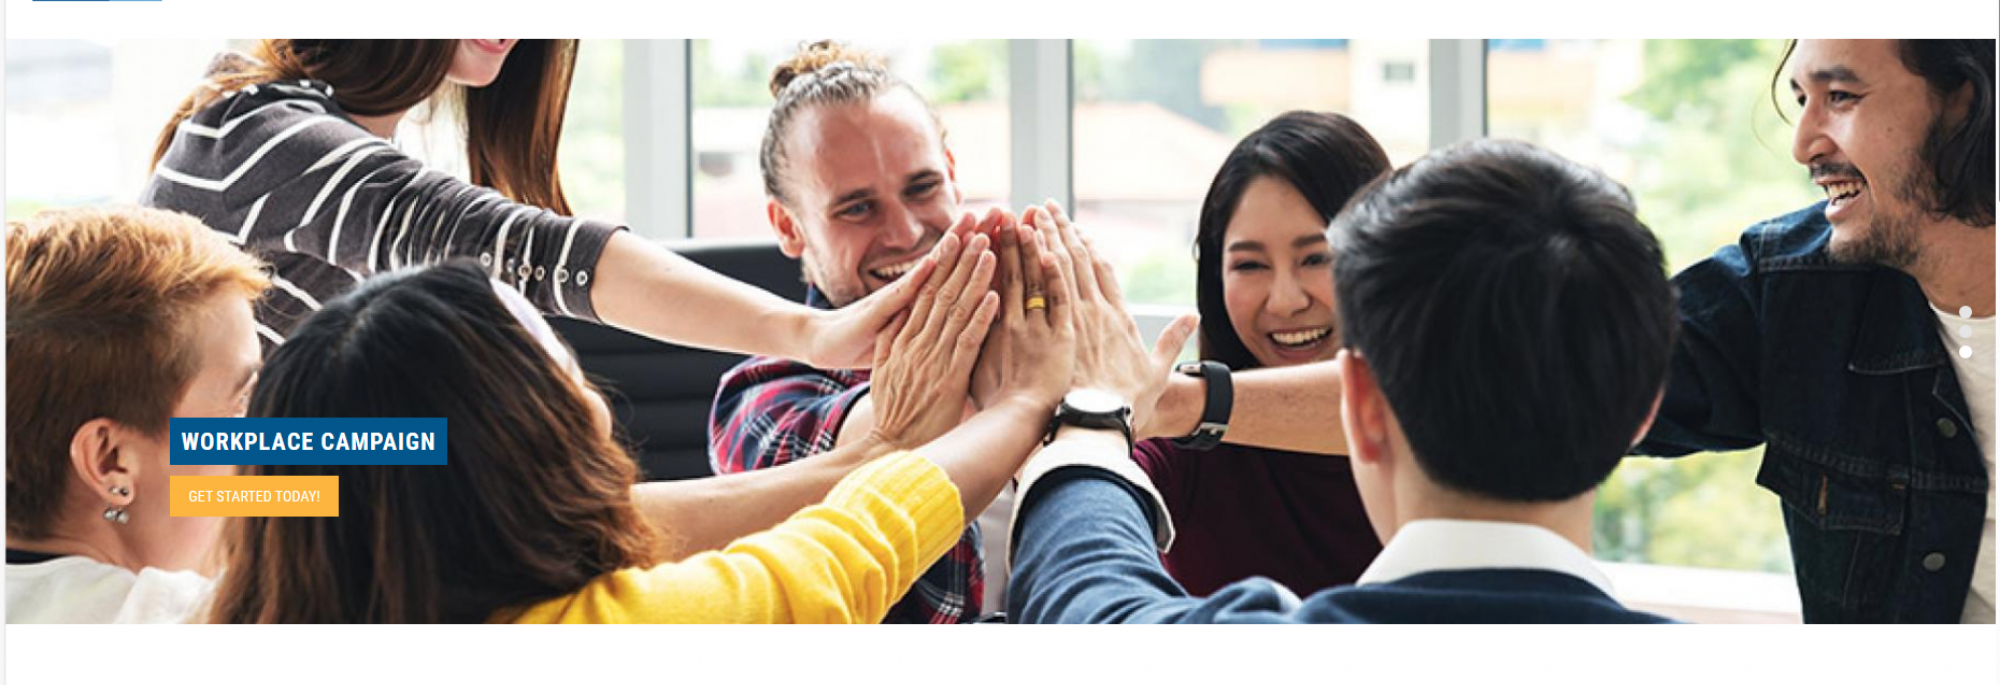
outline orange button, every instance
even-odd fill
[[[335,517],[339,515],[338,476],[170,476],[171,492],[170,515],[176,517],[192,516],[213,517],[270,516],[283,517]]]

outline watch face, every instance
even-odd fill
[[[1070,391],[1064,398],[1063,403],[1076,411],[1092,414],[1113,414],[1128,406],[1122,397],[1102,390],[1085,388]]]

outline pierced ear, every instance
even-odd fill
[[[132,501],[131,491],[136,475],[137,461],[126,458],[123,448],[127,433],[122,426],[107,418],[100,417],[87,422],[77,429],[70,445],[70,454],[73,471],[97,497],[114,506],[128,504]]]
[[[782,253],[790,259],[801,259],[806,244],[800,227],[783,203],[775,199],[768,199],[767,204],[767,219],[777,234],[779,245]]]

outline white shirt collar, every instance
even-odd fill
[[[1425,572],[1486,569],[1532,569],[1566,574],[1585,580],[1606,594],[1615,597],[1610,581],[1587,554],[1566,539],[1540,526],[1501,522],[1443,519],[1426,519],[1404,524],[1358,579],[1357,584],[1388,583]]]

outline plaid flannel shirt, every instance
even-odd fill
[[[848,412],[869,390],[867,370],[821,370],[796,361],[756,356],[733,368],[722,378],[710,417],[710,461],[716,474],[735,473],[777,466],[831,450]],[[918,579],[911,591],[887,613],[886,623],[971,623],[980,617],[984,587],[981,534],[975,522],[967,526],[961,541]],[[808,289],[807,304],[828,309],[829,305],[816,290]]]

